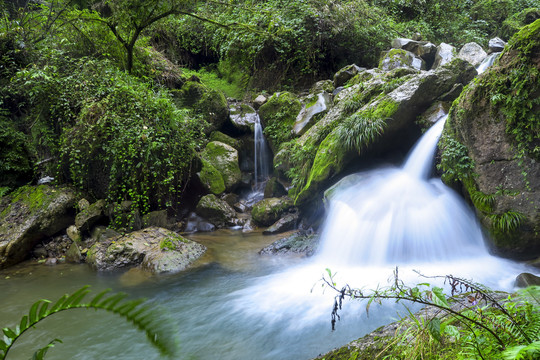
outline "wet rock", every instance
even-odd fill
[[[216,141],[208,142],[200,157],[210,164],[221,175],[226,191],[233,191],[240,183],[242,179],[242,174],[239,166],[238,155],[238,151],[232,147],[224,143]],[[203,180],[204,176],[200,178]]]
[[[229,193],[221,196],[221,199],[231,206],[232,206],[239,201],[239,195],[233,193]]]
[[[279,234],[296,228],[299,218],[298,212],[291,214],[287,214],[285,215],[273,224],[263,231],[263,235]]]
[[[329,94],[332,94],[335,89],[334,86],[333,81],[329,80],[322,80],[317,82],[311,87],[310,92],[312,94],[318,94],[322,92],[325,92]]]
[[[434,63],[431,69],[435,69],[443,65],[452,61],[457,55],[457,51],[455,47],[451,45],[445,43],[441,43],[437,48],[437,50],[435,56]]]
[[[59,232],[74,222],[74,206],[77,200],[76,193],[70,188],[57,188],[46,185],[25,186],[7,196],[0,198],[0,269],[21,262],[30,256],[35,246],[41,241]]]
[[[267,99],[264,95],[260,94],[254,99],[253,104],[256,110],[257,109],[259,108],[266,103]]]
[[[254,222],[258,225],[263,226],[269,226],[276,222],[281,216],[284,212],[289,210],[293,205],[292,200],[286,197],[279,198],[270,198],[264,199],[258,202],[253,206],[252,213],[252,218]]]
[[[169,228],[170,226],[168,219],[167,212],[167,210],[160,210],[158,211],[154,211],[147,214],[142,217],[142,225],[144,228],[149,227],[154,227]]]
[[[86,207],[76,215],[75,220],[75,225],[79,231],[87,231],[96,223],[105,218],[104,211],[106,204],[105,200],[99,200],[94,203]]]
[[[426,63],[422,58],[418,57],[411,52],[406,50],[400,49],[390,49],[382,58],[379,65],[379,69],[384,71],[388,71],[402,67],[406,67],[418,70],[426,70]]]
[[[253,231],[258,228],[257,227],[250,218],[245,223],[242,228],[242,232],[248,232]]]
[[[45,262],[45,265],[52,266],[56,265],[58,262],[57,258],[47,258]]]
[[[73,263],[80,263],[82,260],[82,256],[78,245],[74,242],[73,242],[65,254],[65,258],[66,262]]]
[[[540,286],[540,277],[530,273],[520,273],[516,278],[515,282],[515,286],[519,288],[525,288],[529,286]]]
[[[231,122],[235,128],[242,132],[248,132],[253,133],[254,129],[258,116],[255,109],[248,105],[244,104],[236,104],[231,106],[230,111],[230,118]],[[267,101],[265,97],[264,100],[259,107]]]
[[[178,272],[186,269],[205,252],[206,248],[202,245],[184,238],[177,234],[166,229],[155,227],[151,227],[116,238],[109,244],[96,244],[88,251],[87,262],[98,270],[113,270],[139,266],[144,270],[157,274]]]
[[[215,225],[209,222],[198,216],[194,213],[191,213],[189,217],[187,218],[185,227],[183,231],[187,233],[202,232],[210,232],[215,230]]]
[[[458,54],[459,58],[467,61],[474,66],[478,65],[487,57],[487,53],[483,50],[481,46],[474,42],[472,42],[464,45],[460,50]]]
[[[75,225],[71,225],[66,229],[66,233],[69,238],[74,242],[78,242],[82,240],[82,237],[80,232],[76,226]]]
[[[295,121],[293,128],[294,133],[297,135],[301,135],[311,126],[316,122],[317,117],[318,115],[320,119],[320,115],[327,111],[331,104],[330,95],[326,92],[322,92],[312,96],[307,99],[308,103],[303,106]]]
[[[488,46],[490,54],[491,53],[496,52],[500,52],[505,49],[504,48],[506,44],[507,43],[498,37],[497,37],[489,40]]]
[[[105,242],[109,241],[112,237],[113,238],[120,236],[120,233],[112,229],[108,228],[104,226],[97,226],[91,230],[91,238],[93,242],[99,242],[97,243]]]
[[[337,88],[346,84],[347,81],[351,79],[359,73],[366,70],[366,69],[358,66],[354,64],[345,67],[336,72],[333,78],[333,82],[334,88]]]
[[[210,141],[220,141],[218,142],[224,143],[234,148],[239,151],[241,148],[241,141],[238,140],[234,138],[219,131],[215,131],[210,134]]]
[[[312,234],[307,234],[303,232],[298,232],[289,236],[276,241],[270,245],[262,249],[259,253],[269,255],[278,255],[292,253],[297,253],[304,254],[307,256],[311,256],[317,249],[319,242],[319,236]]]
[[[287,192],[283,185],[280,183],[276,177],[272,177],[266,182],[264,190],[264,198],[276,198],[281,197],[287,195]]]
[[[429,70],[434,62],[437,50],[437,47],[433,43],[425,41],[417,41],[410,39],[399,38],[392,41],[392,48],[399,49],[403,49],[408,51],[412,53],[416,56],[421,58],[426,62],[426,66]]]
[[[235,225],[235,221],[236,213],[232,207],[224,201],[217,198],[214,194],[209,194],[202,197],[196,207],[196,213],[200,216],[206,219],[218,227],[230,226]]]

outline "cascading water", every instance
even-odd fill
[[[261,186],[261,184],[268,179],[270,172],[270,166],[268,145],[264,136],[262,126],[260,122],[260,117],[257,115],[255,119],[254,132],[254,188],[256,189]]]
[[[443,129],[444,117],[423,136],[401,168],[386,168],[358,174],[352,185],[339,187],[330,198],[328,213],[321,235],[321,242],[318,253],[301,265],[288,270],[259,279],[255,285],[237,293],[236,305],[239,311],[264,318],[268,321],[281,321],[293,318],[296,327],[307,326],[326,321],[334,293],[313,291],[328,267],[336,275],[333,279],[340,287],[346,283],[370,289],[385,285],[391,276],[394,268],[399,265],[400,278],[411,285],[425,280],[419,278],[416,270],[428,275],[453,275],[471,279],[499,289],[510,289],[516,275],[523,271],[523,266],[488,255],[481,229],[473,213],[460,197],[442,183],[440,179],[429,179],[437,142]],[[361,307],[348,306],[349,311],[362,313]]]
[[[486,57],[476,68],[476,69],[479,75],[480,74],[486,71],[487,69],[488,68],[493,65],[494,62],[498,55],[500,55],[500,52],[494,52]]]

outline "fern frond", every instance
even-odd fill
[[[119,293],[106,296],[110,290],[106,290],[99,293],[88,303],[81,302],[90,291],[88,285],[69,295],[64,295],[50,308],[51,301],[44,299],[39,300],[32,305],[28,315],[24,315],[16,329],[3,328],[4,339],[0,341],[0,360],[4,360],[13,344],[22,334],[47,317],[70,309],[81,308],[87,309],[104,310],[119,315],[145,333],[150,343],[160,351],[162,355],[171,357],[175,355],[178,347],[172,322],[163,318],[158,312],[145,305],[143,299],[126,300],[127,294]],[[49,348],[53,347],[56,342],[62,342],[58,339],[54,339],[48,345],[34,353],[34,358],[41,360]]]
[[[529,359],[531,360],[540,358],[540,340],[539,340],[527,345],[522,345],[511,347],[502,352],[502,356],[504,360],[510,360]]]
[[[493,211],[493,207],[495,200],[495,195],[491,194],[486,194],[480,191],[476,190],[470,192],[470,197],[475,207],[481,211],[486,212],[491,212]]]
[[[504,233],[508,233],[513,231],[520,227],[522,223],[526,216],[519,212],[511,210],[501,214],[493,214],[488,216],[492,222],[492,227],[496,230],[500,231]]]
[[[337,139],[343,146],[347,150],[351,150],[356,149],[360,153],[368,146],[376,140],[383,132],[386,125],[385,119],[375,118],[369,118],[363,117],[357,114],[354,114],[341,123],[336,130]]]

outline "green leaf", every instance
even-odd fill
[[[49,314],[53,313],[61,309],[64,303],[68,297],[68,294],[64,294],[50,309]]]
[[[41,304],[42,300],[40,300],[38,301],[32,305],[29,314],[29,320],[30,324],[34,324],[38,320],[37,316],[37,312],[40,304]]]
[[[0,351],[6,352],[5,351],[7,350],[8,346],[4,340],[0,340]]]
[[[5,336],[6,336],[11,339],[15,339],[17,336],[14,331],[7,327],[2,329]]]
[[[433,287],[432,290],[433,298],[433,302],[437,305],[443,307],[449,308],[449,304],[448,303],[445,294],[443,293],[443,289],[438,287]]]
[[[92,300],[89,305],[92,307],[93,307],[98,304],[98,303],[105,295],[111,291],[111,289],[106,289],[96,295]]]
[[[441,323],[439,318],[432,318],[428,323],[428,329],[432,337],[439,342],[440,342],[441,336]]]
[[[77,291],[67,298],[63,305],[63,307],[70,307],[78,305],[82,298],[91,290],[87,289],[89,288],[88,284]]]
[[[43,300],[43,304],[40,309],[39,312],[38,318],[41,319],[45,317],[48,313],[47,311],[48,307],[48,306],[51,302],[48,300]]]
[[[26,315],[24,315],[21,319],[19,327],[19,329],[21,332],[27,329],[28,327],[28,316]]]
[[[55,346],[55,343],[62,343],[62,341],[61,340],[56,338],[56,339],[53,340],[48,344],[44,347],[40,349],[33,354],[32,360],[43,360],[46,354],[49,349]]]

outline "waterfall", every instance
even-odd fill
[[[445,117],[436,123],[419,141],[401,169],[380,169],[364,174],[361,181],[345,189],[340,190],[338,195],[330,199],[330,208],[327,220],[322,236],[322,242],[319,256],[321,261],[334,264],[354,266],[360,264],[403,264],[430,261],[442,261],[473,256],[485,253],[482,234],[473,214],[458,196],[438,179],[429,179],[437,142],[443,129]]]
[[[500,55],[501,52],[494,52],[486,57],[476,68],[476,69],[479,75],[480,74],[487,70],[487,68],[488,68],[493,65],[494,62],[498,55]]]
[[[262,186],[269,176],[271,164],[269,148],[263,133],[263,129],[258,114],[255,119],[254,132],[254,190],[261,190]]]

